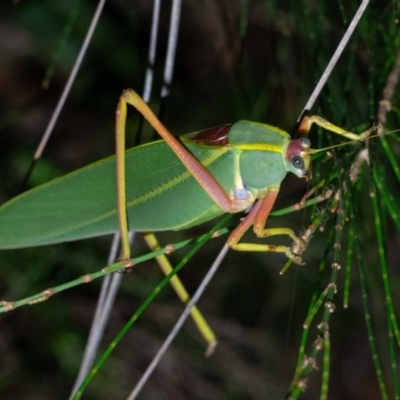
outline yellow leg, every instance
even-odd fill
[[[126,206],[126,189],[125,166],[125,127],[127,112],[127,104],[131,104],[137,107],[138,105],[147,110],[149,110],[147,106],[139,96],[131,90],[124,92],[119,101],[116,113],[116,165],[117,187],[117,209],[121,239],[121,253],[120,260],[125,262],[126,267],[131,266],[130,257],[130,247],[128,235],[129,229]],[[215,335],[196,306],[192,307],[191,314],[201,334],[208,344],[206,355],[211,354],[217,343]],[[186,305],[189,300],[189,295],[178,277],[174,276],[170,282],[181,301]],[[172,268],[168,260],[165,256],[158,256],[156,259],[165,275],[171,272]],[[145,238],[151,250],[159,247],[156,239],[153,234],[147,234]],[[156,120],[151,122],[156,124],[158,120],[151,112],[150,117],[154,117]],[[146,114],[145,118],[150,118]]]
[[[253,225],[254,234],[261,238],[278,235],[288,235],[298,246],[298,248],[303,248],[301,245],[301,241],[295,234],[292,229],[286,228],[280,228],[264,229],[265,225],[271,210],[274,204],[279,191],[279,185],[277,185],[270,187],[265,198],[258,201],[250,212],[237,228],[232,232],[227,242],[232,249],[240,251],[265,252],[276,252],[285,254],[289,259],[298,264],[303,264],[301,258],[293,252],[289,246],[281,245],[256,244],[252,243],[238,243],[246,231]]]
[[[116,169],[117,191],[117,209],[120,233],[121,241],[121,261],[126,261],[126,266],[131,266],[128,260],[130,259],[130,246],[128,234],[129,231],[128,224],[126,202],[126,189],[125,166],[125,127],[127,112],[127,105],[121,95],[116,112]]]
[[[199,310],[195,305],[191,310],[191,315],[200,332],[207,344],[206,355],[211,355],[213,352],[217,344],[216,336],[215,335]],[[187,304],[190,300],[189,294],[176,274],[175,276],[171,278],[170,283],[179,298],[183,304]],[[168,259],[165,255],[161,255],[155,258],[164,274],[168,275],[173,269]],[[153,251],[159,249],[160,247],[156,238],[153,233],[144,233],[144,238],[149,247]]]
[[[321,117],[316,115],[311,116],[305,116],[301,122],[300,126],[298,131],[300,136],[307,136],[311,128],[314,123],[323,128],[329,131],[354,141],[361,141],[368,137],[371,133],[377,129],[377,127],[373,127],[359,134],[355,134],[345,130],[344,129],[333,124]]]
[[[238,243],[231,246],[234,250],[242,251],[259,252],[276,252],[284,254],[295,263],[300,265],[304,264],[300,256],[296,255],[289,246],[281,245],[256,244],[252,243]],[[296,243],[301,241],[294,233],[291,229],[285,228],[275,228],[273,229],[269,229],[270,234],[267,236],[282,235],[288,235],[292,238],[295,238]],[[291,231],[289,235],[287,231]]]

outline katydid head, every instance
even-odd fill
[[[287,148],[285,157],[287,170],[293,173],[299,177],[305,177],[310,165],[310,147],[311,145],[310,140],[306,137],[301,137],[303,138],[292,140],[290,141]]]
[[[346,142],[318,149],[312,149],[310,141],[307,137],[304,136],[298,139],[292,140],[290,141],[286,151],[286,165],[287,171],[290,171],[299,177],[305,177],[306,173],[310,171],[310,167],[311,155],[339,147],[346,146],[352,143],[358,143],[363,141],[368,138],[369,139],[392,133],[398,132],[398,130],[384,133],[383,134],[381,125],[372,127],[358,135],[358,136],[352,133],[344,131],[347,134],[343,134],[342,128],[335,127],[331,130],[336,133],[340,130],[339,134],[348,138],[356,137],[357,138]],[[324,125],[333,125],[319,117],[318,122],[323,121]],[[371,135],[371,132],[375,131],[379,132],[375,135]],[[309,176],[311,178],[311,171]]]

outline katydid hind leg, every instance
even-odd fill
[[[121,236],[121,260],[126,262],[129,268],[130,246],[128,237],[129,227],[127,214],[126,195],[126,176],[125,172],[126,168],[125,152],[126,148],[125,142],[126,132],[127,105],[129,104],[135,107],[149,122],[160,135],[168,144],[177,156],[194,176],[204,189],[222,210],[227,211],[233,211],[232,201],[228,195],[211,174],[207,170],[164,126],[140,96],[131,89],[124,91],[119,100],[116,112],[116,173],[117,195],[117,209],[119,228]]]
[[[193,155],[184,145],[172,135],[138,94],[131,89],[128,89],[123,92],[120,99],[125,105],[129,104],[136,108],[153,127],[157,132],[166,142],[172,150],[209,196],[224,212],[237,212],[243,209],[243,200],[238,200],[230,197],[230,196],[216,179]],[[120,133],[125,135],[125,126]],[[126,115],[123,117],[126,119]]]
[[[125,131],[127,111],[127,104],[132,104],[126,99],[126,91],[120,98],[117,108],[116,115],[116,154],[117,198],[117,209],[120,233],[121,237],[121,255],[120,260],[125,263],[126,268],[132,266],[130,259],[129,225],[127,216],[126,197],[125,160]],[[195,306],[191,311],[192,316],[201,333],[208,345],[208,349],[207,353],[211,353],[216,344],[216,340],[215,335],[198,309]],[[177,275],[171,279],[171,283],[182,302],[186,303],[189,298],[187,291],[179,279]],[[171,272],[172,268],[168,260],[165,256],[158,256],[157,261],[166,275]],[[154,235],[148,234],[145,238],[150,248],[153,249],[159,246]],[[138,97],[142,105],[147,106],[142,99]]]
[[[216,336],[203,316],[197,306],[193,306],[190,312],[193,320],[202,336],[207,344],[206,354],[211,356],[217,344]],[[186,305],[190,300],[188,292],[178,276],[179,275],[174,275],[169,282],[175,291],[182,303]],[[172,272],[173,269],[166,255],[164,254],[156,257],[156,260],[165,276]],[[160,246],[154,234],[150,233],[145,233],[143,236],[151,251],[160,250]]]
[[[125,128],[127,112],[127,105],[121,96],[120,100],[119,100],[116,112],[116,176],[117,198],[117,207],[118,221],[121,240],[121,253],[120,260],[126,262],[126,267],[131,267],[130,258],[130,250],[129,233],[126,202],[126,179],[125,174],[126,170],[125,165]]]

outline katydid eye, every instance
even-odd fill
[[[300,137],[300,142],[303,148],[309,148],[311,147],[311,143],[309,139],[306,137],[302,137],[301,139]]]
[[[304,161],[302,157],[298,156],[293,156],[291,160],[291,162],[294,168],[301,170],[305,169],[304,168]]]

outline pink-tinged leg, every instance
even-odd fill
[[[128,235],[129,230],[127,217],[126,204],[125,152],[125,128],[127,113],[127,105],[129,104],[135,107],[149,122],[170,147],[214,202],[225,212],[236,212],[240,210],[241,202],[231,198],[218,182],[198,160],[169,132],[139,95],[130,88],[121,95],[116,112],[116,161],[117,183],[117,209],[122,246],[121,247],[121,260],[129,260],[130,256],[130,249]]]
[[[266,196],[262,199],[258,201],[251,211],[236,229],[231,234],[227,242],[233,249],[241,251],[275,252],[283,253],[294,262],[298,264],[302,263],[301,258],[293,253],[289,246],[279,245],[273,245],[249,243],[238,243],[246,231],[253,225],[253,229],[257,237],[264,238],[269,236],[282,235],[288,235],[296,242],[300,242],[300,240],[290,228],[279,228],[265,229],[266,222],[276,200],[279,190],[279,185],[276,185],[268,189]]]

